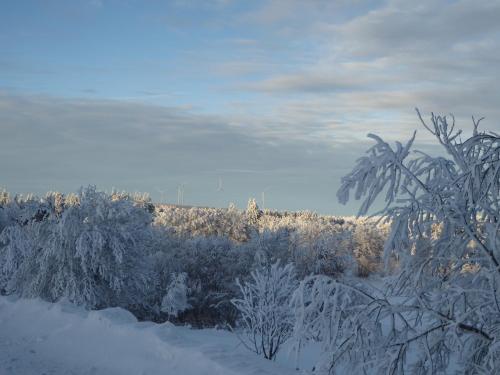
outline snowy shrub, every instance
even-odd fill
[[[171,277],[171,281],[168,286],[167,291],[165,295],[162,300],[161,307],[161,311],[166,313],[170,316],[177,317],[179,313],[185,311],[192,306],[188,303],[188,293],[189,289],[187,285],[187,273],[173,273]]]
[[[251,267],[254,268],[266,267],[282,259],[289,259],[290,237],[289,231],[285,228],[281,228],[275,231],[265,230],[259,233],[254,232],[245,247],[251,251],[254,255],[254,261]]]
[[[387,265],[396,257],[399,263],[397,275],[387,279],[387,285],[377,289],[366,284],[359,286],[359,282],[309,280],[303,284],[302,322],[297,328],[298,337],[328,336],[322,368],[334,373],[360,373],[381,374],[474,373],[495,374],[500,366],[500,307],[499,301],[500,221],[500,139],[498,135],[478,131],[479,122],[474,121],[473,134],[462,142],[462,135],[446,117],[432,115],[430,126],[421,119],[424,126],[433,134],[448,156],[433,156],[420,152],[410,153],[415,135],[404,145],[399,143],[393,148],[377,136],[369,135],[376,143],[343,180],[338,193],[339,200],[344,203],[349,199],[349,192],[354,189],[356,199],[364,198],[360,211],[363,215],[383,192],[387,204],[384,212],[391,225],[391,231],[385,247],[385,260]]]
[[[237,293],[237,288],[234,284],[234,280],[238,277],[246,277],[250,272],[254,254],[245,246],[237,246],[227,238],[219,237],[199,237],[180,244],[181,269],[189,275],[190,301],[193,307],[182,316],[197,326],[207,326],[223,323],[233,323],[236,316],[235,308],[230,302],[231,298],[235,297]]]
[[[241,293],[241,298],[236,298],[231,301],[241,314],[241,321],[243,333],[240,337],[243,344],[249,349],[269,360],[273,360],[284,342],[289,338],[293,325],[292,319],[293,315],[288,305],[292,294],[296,286],[295,272],[292,265],[280,266],[279,261],[268,267],[262,268],[252,272],[250,280],[242,284],[237,280]]]

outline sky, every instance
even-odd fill
[[[76,191],[80,186],[92,184],[103,190],[148,191],[154,201],[176,202],[178,186],[183,184],[185,204],[224,207],[231,202],[244,209],[248,198],[255,197],[262,207],[261,196],[265,192],[265,208],[285,210],[311,210],[326,214],[354,214],[359,204],[338,205],[335,194],[342,178],[371,144],[365,135],[373,132],[392,142],[407,140],[417,128],[417,144],[427,150],[434,150],[432,139],[418,121],[415,106],[425,115],[454,113],[459,127],[470,131],[472,115],[485,117],[482,128],[500,132],[500,0],[431,1],[291,0],[193,0],[151,1],[127,0],[35,1],[20,0],[0,2],[0,185],[12,192]]]

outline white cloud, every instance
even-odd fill
[[[273,0],[249,3],[244,6],[236,2],[215,0],[200,6],[195,2],[168,3],[163,12],[149,13],[147,19],[168,31],[165,45],[135,60],[100,64],[110,69],[97,73],[94,68],[69,62],[47,66],[6,56],[0,64],[6,76],[15,77],[8,84],[38,80],[40,87],[65,87],[83,72],[89,79],[85,86],[75,87],[73,93],[92,95],[96,100],[0,95],[0,169],[4,179],[20,182],[19,169],[41,181],[64,171],[64,180],[68,183],[118,180],[129,186],[140,183],[147,187],[157,170],[173,181],[191,178],[201,185],[199,173],[226,173],[240,176],[237,184],[244,189],[262,179],[281,179],[290,183],[309,173],[315,183],[332,184],[324,176],[333,178],[331,203],[336,179],[363,150],[365,133],[375,132],[391,140],[405,140],[419,124],[414,109],[456,114],[459,127],[470,127],[470,115],[485,116],[484,128],[500,131],[500,92],[496,84],[500,79],[500,1],[387,1]],[[157,107],[136,102],[175,103],[169,107]],[[121,100],[97,100],[104,96]],[[424,132],[420,132],[419,139],[428,140]],[[42,77],[55,72],[46,81]],[[161,185],[156,179],[150,186]]]
[[[391,138],[403,136],[418,126],[413,109],[419,106],[425,113],[432,111],[456,114],[461,126],[468,128],[471,115],[488,117],[485,124],[489,129],[499,131],[499,124],[494,120],[500,118],[500,90],[494,84],[500,80],[500,1],[461,1],[439,2],[431,1],[415,2],[394,0],[356,14],[343,20],[333,17],[329,21],[327,15],[309,17],[318,9],[315,1],[308,11],[303,10],[289,17],[286,11],[282,16],[295,25],[297,15],[303,14],[304,26],[296,52],[299,56],[302,45],[316,46],[311,58],[303,60],[294,70],[289,65],[284,73],[271,73],[259,80],[242,84],[239,88],[262,93],[274,104],[271,116],[286,122],[301,123],[305,129],[316,123],[315,133],[320,137],[329,134],[337,140],[348,139],[348,132],[361,136],[369,129]],[[342,130],[332,125],[342,123]],[[290,7],[303,7],[290,2]],[[280,2],[272,2],[274,10]]]
[[[362,152],[363,146],[340,145],[333,147],[323,140],[283,138],[282,133],[270,134],[251,126],[251,120],[239,119],[248,126],[232,125],[234,119],[203,115],[177,107],[162,107],[110,100],[66,99],[43,96],[25,96],[2,93],[0,97],[0,184],[19,192],[34,191],[39,193],[51,189],[66,191],[74,190],[81,185],[96,183],[103,189],[113,186],[130,190],[150,191],[154,185],[174,191],[178,183],[187,182],[190,203],[205,205],[226,205],[233,200],[243,207],[249,196],[257,196],[264,185],[274,185],[273,207],[285,209],[314,209],[333,212],[336,205],[333,195],[341,175],[345,172],[345,160],[353,161]],[[216,192],[214,179],[210,175],[223,176],[226,195],[222,196]],[[308,193],[312,189],[318,192],[312,196]]]

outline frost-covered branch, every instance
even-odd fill
[[[355,373],[444,373],[459,368],[465,373],[472,373],[481,368],[484,373],[494,373],[500,366],[499,357],[500,309],[498,305],[500,244],[499,226],[500,210],[500,139],[497,134],[478,131],[479,121],[474,121],[472,135],[463,141],[464,134],[455,128],[455,117],[432,115],[428,125],[417,111],[422,124],[437,140],[449,157],[432,156],[419,151],[412,152],[415,133],[404,146],[399,142],[394,149],[379,137],[370,135],[376,141],[366,156],[359,159],[353,171],[343,178],[338,194],[339,202],[346,203],[352,190],[356,199],[363,199],[359,214],[365,214],[376,201],[385,199],[386,207],[383,211],[392,228],[385,246],[386,267],[396,263],[397,274],[387,279],[384,295],[371,292],[365,295],[336,281],[314,277],[301,285],[300,293],[294,298],[303,308],[297,317],[295,333],[302,339],[314,339],[323,342],[330,358],[322,363],[325,370]]]

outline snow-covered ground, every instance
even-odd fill
[[[69,374],[142,375],[180,374],[184,375],[205,374],[237,375],[256,374],[306,374],[294,369],[294,361],[288,358],[286,351],[274,362],[263,359],[248,351],[240,345],[234,334],[226,331],[212,329],[198,330],[175,326],[169,323],[159,324],[138,321],[126,310],[115,308],[98,311],[87,311],[68,303],[51,304],[40,300],[15,299],[10,297],[0,297],[0,374],[31,375]]]

